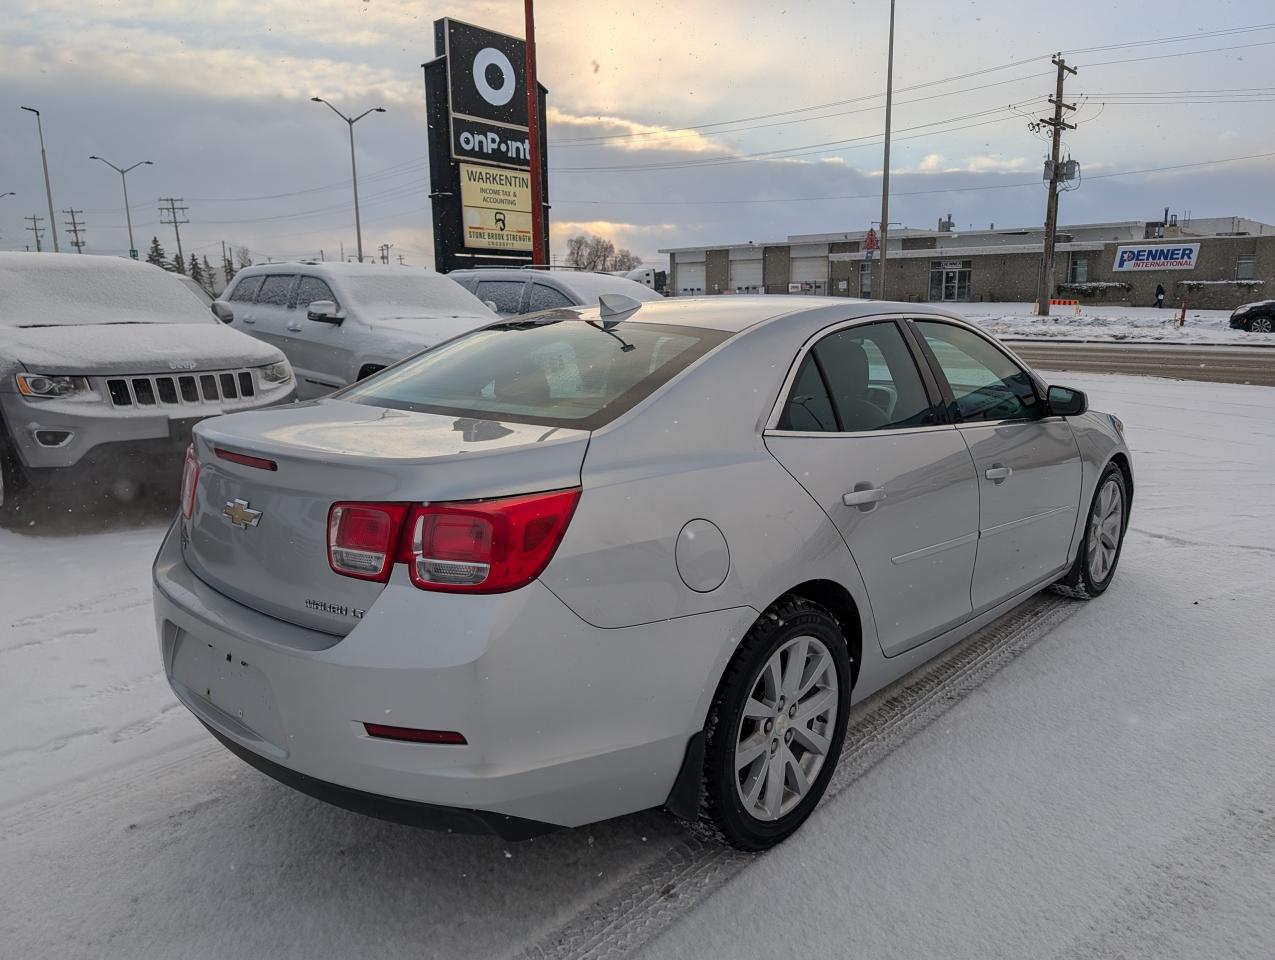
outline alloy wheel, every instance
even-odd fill
[[[1249,328],[1251,332],[1267,333],[1271,333],[1275,325],[1270,317],[1259,317],[1249,321]]]
[[[1090,519],[1087,556],[1090,578],[1097,583],[1102,583],[1113,569],[1119,547],[1124,514],[1123,493],[1118,479],[1112,475],[1105,482],[1095,500]]]
[[[775,821],[788,813],[806,797],[828,757],[838,712],[839,692],[837,673],[832,655],[822,641],[809,635],[791,639],[771,655],[754,681],[737,729],[733,761],[737,792],[746,812],[756,820]]]

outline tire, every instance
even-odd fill
[[[1249,332],[1260,333],[1272,333],[1275,329],[1275,322],[1271,317],[1265,316],[1251,318],[1246,324],[1246,328]]]
[[[703,800],[699,817],[716,828],[727,843],[744,851],[761,851],[782,841],[800,827],[819,802],[835,770],[844,739],[851,692],[850,660],[841,626],[825,608],[802,598],[784,597],[762,615],[741,642],[718,687],[706,727]],[[789,673],[799,657],[803,669]]]
[[[1104,593],[1113,579],[1118,565],[1128,518],[1128,487],[1123,471],[1114,463],[1109,463],[1104,470],[1096,487],[1093,499],[1085,521],[1085,532],[1075,561],[1066,576],[1054,585],[1055,591],[1080,599],[1091,599]]]

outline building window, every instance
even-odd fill
[[[1243,280],[1248,280],[1255,279],[1256,269],[1256,257],[1253,255],[1241,255],[1237,257],[1236,279]]]
[[[859,275],[859,292],[861,297],[871,297],[872,285],[873,263],[869,261],[860,262]]]
[[[1080,258],[1071,260],[1069,281],[1072,283],[1083,283],[1088,281],[1088,260],[1084,258]]]

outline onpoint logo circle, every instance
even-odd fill
[[[494,106],[503,106],[511,100],[515,92],[516,84],[513,66],[508,57],[501,51],[491,47],[486,47],[478,52],[474,58],[472,69],[472,75],[478,93],[489,103]],[[501,83],[499,87],[493,85],[487,78],[487,69],[494,66],[501,72]]]

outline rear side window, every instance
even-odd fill
[[[544,284],[536,282],[532,284],[528,312],[533,312],[575,306],[569,298],[557,290]]]
[[[958,415],[964,421],[979,421],[1038,418],[1044,412],[1033,383],[1027,373],[990,342],[977,334],[958,326],[938,322],[918,321],[916,325],[933,353],[952,390]]]
[[[261,277],[248,277],[238,283],[230,294],[229,301],[234,302],[252,302],[261,284]]]
[[[475,294],[480,301],[495,303],[496,313],[513,315],[521,313],[521,304],[525,281],[521,280],[513,281],[485,281],[478,282]]]
[[[571,320],[505,323],[479,330],[444,344],[365,383],[355,385],[340,394],[341,398],[371,405],[463,417],[531,423],[591,430],[606,424],[636,404],[727,337],[726,332],[689,327],[636,323],[619,325],[606,331],[599,323]]]
[[[287,275],[269,275],[265,279],[258,294],[256,302],[265,305],[286,306],[289,301],[289,294],[295,277]]]
[[[331,289],[325,281],[319,278],[311,276],[301,276],[299,283],[296,303],[303,308],[316,301],[325,300],[336,302],[336,298]]]

